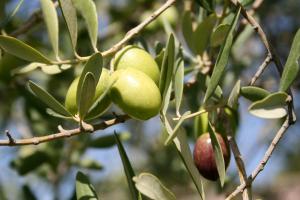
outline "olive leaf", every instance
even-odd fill
[[[83,17],[86,23],[89,36],[91,40],[92,46],[95,52],[97,52],[97,46],[98,28],[98,18],[97,13],[96,6],[93,0],[84,0],[86,1],[80,0],[73,0],[74,5]]]
[[[241,86],[240,88],[241,81],[239,79],[236,83],[229,96],[227,104],[230,108],[235,109],[237,109],[238,105],[238,99],[240,94],[240,90]]]
[[[293,82],[297,76],[299,71],[299,62],[298,62],[300,55],[300,30],[299,28],[294,38],[290,52],[286,63],[284,69],[280,82],[279,90],[284,92],[288,90],[288,89]]]
[[[262,88],[261,88],[254,86],[245,86],[241,88],[241,92],[240,90],[242,96],[251,101],[257,101],[262,99],[266,97],[270,94],[270,92]]]
[[[154,200],[175,200],[176,198],[174,194],[167,188],[163,185],[157,177],[152,174],[148,173],[142,173],[137,176],[133,177],[133,180],[135,183],[136,188],[144,195]]]
[[[278,92],[270,94],[268,96],[261,100],[255,102],[250,105],[248,109],[250,113],[258,117],[270,119],[279,118],[281,118],[287,115],[286,105],[286,101],[288,96],[286,93],[282,92]]]
[[[50,108],[57,113],[64,116],[69,117],[73,117],[71,113],[60,103],[52,96],[49,93],[39,86],[31,81],[29,81],[28,84],[28,86],[34,94],[35,95]]]
[[[196,167],[195,166],[188,142],[185,134],[181,131],[179,131],[177,135],[173,140],[174,143],[182,161],[184,164],[189,174],[192,179],[195,186],[199,194],[201,199],[205,199],[205,195],[203,185],[201,179],[202,179]],[[166,115],[162,115],[162,121],[164,125],[165,129],[168,134],[168,135],[172,135],[173,131],[170,124],[169,123]]]
[[[219,176],[220,176],[220,180],[221,186],[223,186],[225,181],[226,172],[225,167],[225,163],[223,155],[221,146],[217,138],[216,132],[215,131],[211,123],[209,121],[208,125],[209,124],[208,128],[210,137],[211,139],[212,144],[215,157],[216,164]]]
[[[77,19],[76,10],[74,6],[73,5],[72,0],[59,0],[59,4],[63,15],[63,17],[67,26],[71,41],[74,53],[75,51],[76,53],[77,35],[78,35],[77,30]]]
[[[51,64],[51,61],[47,58],[41,53],[32,47],[17,39],[13,37],[0,35],[0,47],[2,48],[8,53],[25,60],[34,62],[38,62],[42,63]]]
[[[210,44],[212,47],[216,47],[222,44],[226,38],[226,36],[228,32],[230,29],[230,25],[228,24],[219,24],[212,34],[211,33]]]
[[[159,83],[159,88],[163,97],[164,97],[170,84],[172,80],[174,63],[175,53],[175,43],[173,34],[170,34],[166,47],[161,68],[160,80]]]
[[[194,48],[193,37],[191,37],[193,34],[192,20],[191,16],[191,12],[189,11],[185,11],[182,18],[182,25],[181,23],[182,28],[181,28],[183,35],[184,38],[186,43],[190,49],[194,52],[195,52]]]
[[[79,171],[78,170],[76,177],[76,181],[75,186],[76,184],[76,199],[79,200],[87,199],[92,200],[96,200],[98,199],[97,194],[94,187],[90,182],[88,177],[83,173]]]
[[[204,97],[204,103],[206,103],[208,99],[212,96],[217,87],[220,80],[223,74],[228,61],[228,59],[230,52],[233,40],[233,35],[239,16],[241,9],[242,8],[239,8],[236,14],[226,37],[226,39],[222,46],[218,56],[217,59],[211,78],[211,79]]]
[[[123,146],[120,140],[118,135],[115,133],[114,132],[116,142],[118,147],[119,152],[123,165],[124,170],[127,178],[127,182],[130,190],[132,199],[136,200],[140,200],[141,199],[141,195],[137,189],[136,190],[135,185],[132,179],[135,175],[135,174],[131,165],[129,159]]]
[[[96,89],[96,85],[94,75],[90,72],[88,72],[83,80],[82,84],[80,88],[80,93],[76,93],[79,94],[78,108],[80,119],[82,119],[83,120],[87,113],[93,102],[93,97],[94,99]],[[78,86],[79,88],[79,85]]]
[[[103,165],[97,161],[92,159],[86,158],[82,158],[84,159],[78,159],[76,162],[72,162],[72,164],[77,165],[79,167],[92,170],[101,170],[103,169]]]
[[[199,55],[203,54],[203,53],[207,46],[209,42],[210,37],[217,19],[216,15],[214,13],[203,20],[197,27],[192,36],[192,38],[194,46],[194,53]]]
[[[176,62],[176,66],[174,78],[174,86],[175,98],[175,102],[176,112],[177,116],[180,116],[180,111],[179,111],[182,99],[184,86],[184,62],[182,58],[181,58]]]
[[[59,31],[58,18],[56,10],[54,3],[50,0],[40,0],[41,6],[46,26],[47,26],[48,33],[50,40],[51,44],[57,59],[59,59]]]
[[[97,85],[102,72],[103,63],[103,59],[101,53],[94,53],[89,59],[85,65],[79,79],[77,89],[76,97],[77,105],[79,105],[80,100],[82,92],[83,81],[88,73],[91,73],[93,76],[95,83],[95,87]],[[95,92],[91,99],[92,100],[95,94]],[[83,91],[86,92],[88,91]],[[90,104],[89,106],[91,106]],[[88,107],[87,109],[89,109]]]
[[[186,116],[192,113],[190,112],[192,111],[186,111],[179,119],[175,127],[172,131],[171,134],[170,134],[165,142],[165,146],[166,145],[170,144],[177,135],[177,131],[181,125],[184,121]]]

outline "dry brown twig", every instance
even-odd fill
[[[288,113],[289,113],[281,127],[276,134],[264,155],[261,161],[255,169],[247,179],[246,182],[243,178],[240,185],[225,199],[230,200],[236,196],[240,193],[244,192],[245,188],[252,184],[252,183],[259,173],[262,171],[269,160],[280,140],[286,132],[290,125],[292,125],[296,120],[295,114],[293,108],[292,94],[289,88],[288,95],[289,93],[289,98],[287,102],[288,106]],[[272,46],[267,39],[266,35],[261,27],[251,15],[251,14],[242,7],[239,2],[235,0],[231,0],[231,3],[236,6],[242,8],[241,12],[243,16],[247,21],[254,29],[257,33],[261,39],[266,48],[268,53],[266,58],[252,79],[250,83],[252,86],[272,60],[275,64],[276,68],[281,77],[283,70],[283,66],[281,62],[279,57]],[[258,2],[258,7],[262,2],[262,0]],[[240,159],[241,163],[237,163],[238,168],[242,162]],[[243,199],[248,198],[243,195]]]

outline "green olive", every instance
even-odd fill
[[[67,93],[65,101],[65,105],[68,111],[70,111],[73,115],[77,114],[78,111],[78,107],[76,101],[77,86],[79,81],[79,77],[77,77],[71,84],[67,92]],[[100,78],[96,87],[96,91],[95,94],[93,101],[94,102],[104,93],[107,88],[110,79],[109,72],[107,69],[103,68],[102,71]],[[104,113],[109,107],[111,103],[111,99],[110,99],[109,95],[106,95],[101,101],[86,117],[86,119],[92,119],[97,117]]]
[[[143,72],[147,75],[158,85],[159,80],[160,76],[160,72],[159,68],[157,64],[150,54],[144,50],[136,46],[130,46],[127,46],[118,52],[115,56],[112,62],[113,65],[115,70],[121,69],[132,68],[139,70]]]
[[[158,114],[161,106],[161,95],[159,90],[157,86],[152,79],[140,71],[132,68],[125,69],[121,69],[114,72],[111,79],[115,82],[112,87],[110,91],[110,95],[113,102],[117,105],[126,113],[133,118],[141,120],[146,120]]]

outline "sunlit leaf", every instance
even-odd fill
[[[226,36],[228,32],[230,29],[230,25],[228,24],[220,24],[212,34],[210,40],[210,44],[212,47],[216,47],[222,44],[226,38]]]
[[[226,64],[227,66],[228,59],[230,52],[233,40],[233,35],[239,16],[241,8],[239,8],[237,12],[231,25],[231,27],[226,37],[226,39],[223,45],[222,46],[217,59],[211,78],[210,84],[209,84],[204,98],[204,102],[208,102],[207,101],[213,94],[218,85],[221,78],[225,70]]]
[[[238,105],[238,100],[240,93],[240,87],[241,89],[240,84],[241,84],[240,82],[242,81],[238,80],[235,85],[231,92],[229,97],[228,99],[228,103],[227,103],[229,107],[231,107],[233,109],[237,109]]]
[[[43,63],[33,62],[29,64],[24,66],[19,67],[13,70],[12,73],[13,75],[20,74],[24,74],[32,71],[40,67],[46,65]]]
[[[91,40],[92,45],[94,50],[97,51],[97,47],[98,27],[98,18],[97,13],[96,6],[93,0],[73,0],[74,5],[83,17],[86,23],[89,36]]]
[[[127,178],[127,182],[131,193],[131,196],[133,200],[137,200],[141,199],[141,195],[137,189],[136,190],[135,185],[132,179],[135,175],[132,167],[128,157],[124,148],[117,134],[115,132],[115,138],[118,148],[119,152],[123,165],[124,170]]]
[[[46,91],[42,88],[31,81],[29,81],[28,85],[31,90],[37,97],[54,111],[64,116],[71,117],[72,117],[72,114],[68,111],[67,111],[65,107],[60,103],[52,96]]]
[[[71,41],[74,53],[75,51],[76,53],[77,35],[77,19],[76,10],[74,6],[73,5],[72,0],[59,0],[60,7],[66,24],[67,26]]]
[[[149,173],[142,173],[137,176],[133,177],[133,180],[135,183],[136,188],[144,195],[154,200],[175,200],[176,198],[174,194],[167,188],[162,184],[158,178],[153,175]]]
[[[298,74],[299,70],[299,62],[298,62],[300,55],[300,29],[299,29],[296,34],[294,38],[290,52],[286,63],[284,69],[280,82],[279,90],[285,92],[283,91],[287,91],[290,86],[296,78]]]
[[[287,111],[285,107],[286,107],[286,101],[288,96],[286,93],[282,92],[276,92],[278,93],[273,93],[269,95],[263,99],[255,102],[250,105],[248,109],[250,113],[258,117],[270,119],[281,118],[287,115]]]
[[[50,40],[52,47],[56,56],[56,58],[59,58],[59,29],[58,18],[56,10],[54,3],[50,0],[40,0],[42,10],[46,26],[47,26],[47,28]]]
[[[51,61],[38,51],[30,46],[19,40],[13,37],[0,35],[0,47],[2,48],[8,53],[25,60],[34,62],[38,62],[42,63],[51,64]]]
[[[219,176],[220,176],[220,180],[221,186],[223,186],[225,181],[226,172],[225,167],[225,163],[222,151],[221,146],[217,138],[215,131],[210,122],[209,123],[209,133],[211,140],[215,157],[216,164]]]
[[[254,86],[245,86],[241,88],[241,95],[246,98],[250,100],[251,101],[257,101],[262,99],[266,97],[270,94],[270,92],[262,88],[261,88]]]
[[[86,199],[91,200],[98,200],[97,194],[94,187],[93,186],[90,182],[88,177],[83,173],[79,171],[76,176],[76,199],[78,200],[82,200]]]

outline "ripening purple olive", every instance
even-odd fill
[[[203,133],[197,140],[195,145],[193,154],[194,158],[194,162],[200,174],[204,177],[209,180],[216,181],[219,177],[217,166],[215,161],[215,157],[211,140],[209,133]],[[217,133],[216,135],[220,144],[222,151],[225,164],[225,168],[227,169],[230,159],[230,150],[227,142],[221,135]]]

